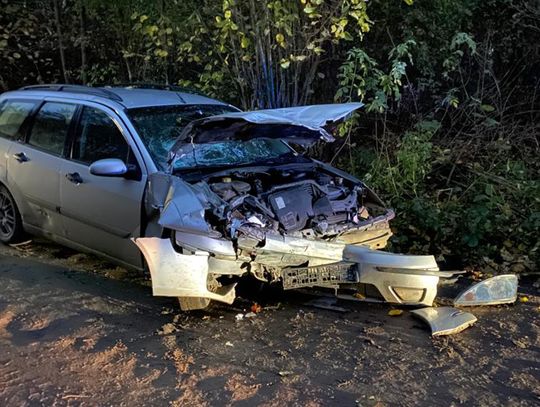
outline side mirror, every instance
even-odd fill
[[[103,159],[96,161],[91,164],[89,169],[90,173],[97,176],[114,177],[123,177],[128,173],[128,169],[126,165],[122,160],[114,158],[110,158],[106,159]]]

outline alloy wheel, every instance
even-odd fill
[[[10,239],[13,235],[15,231],[16,225],[16,211],[14,203],[11,197],[6,191],[0,190],[0,236],[4,239]]]

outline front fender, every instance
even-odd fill
[[[160,296],[206,298],[232,304],[235,298],[235,284],[219,288],[216,292],[209,291],[207,287],[208,271],[208,252],[197,251],[194,255],[184,255],[175,251],[170,240],[153,237],[133,239],[134,243],[139,247],[148,265],[151,275],[153,295]]]

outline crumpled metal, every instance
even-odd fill
[[[184,129],[169,151],[169,157],[172,159],[179,148],[187,143],[195,143],[199,144],[222,140],[226,138],[222,130],[234,126],[233,135],[229,135],[228,139],[234,139],[236,134],[241,134],[247,124],[273,125],[277,126],[274,131],[264,136],[293,141],[301,141],[301,144],[308,145],[320,140],[331,142],[335,140],[329,131],[328,127],[336,124],[348,117],[355,111],[363,107],[364,103],[345,103],[343,104],[328,104],[301,106],[295,107],[242,112],[230,112],[204,118],[190,122]],[[255,134],[250,138],[257,138]]]

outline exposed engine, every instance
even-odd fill
[[[364,204],[366,192],[361,184],[354,184],[338,176],[324,172],[312,171],[303,171],[273,170],[268,172],[249,173],[241,172],[233,172],[225,176],[208,178],[204,184],[207,194],[211,191],[214,199],[209,199],[211,206],[207,212],[207,218],[217,231],[223,235],[234,239],[240,234],[262,241],[266,232],[270,230],[279,233],[301,237],[330,237],[338,235],[360,225],[370,218],[368,211]]]

